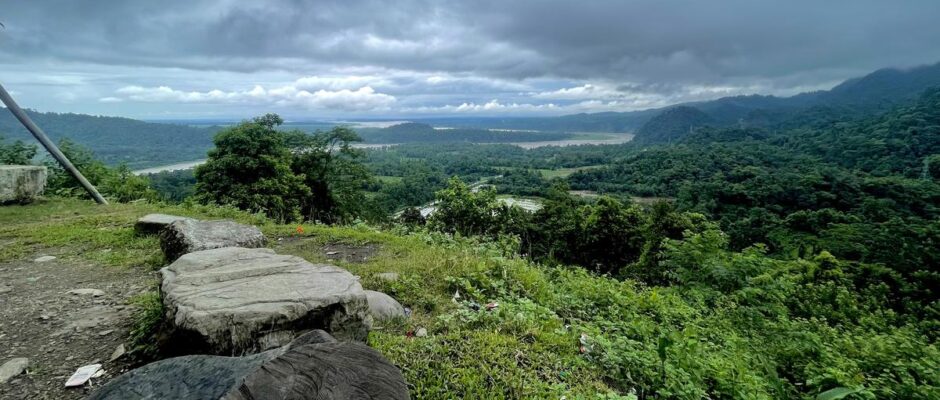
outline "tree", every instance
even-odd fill
[[[114,168],[110,168],[102,162],[88,149],[75,143],[68,139],[62,139],[58,145],[59,149],[86,178],[90,182],[95,185],[102,195],[117,202],[126,202],[144,199],[154,201],[157,197],[157,193],[151,189],[148,178],[135,175],[124,163]],[[48,158],[43,161],[49,172],[46,188],[46,192],[62,196],[89,197],[83,186],[54,159]]]
[[[924,162],[925,168],[925,176],[930,178],[936,181],[940,181],[940,154],[934,154],[927,157]]]
[[[417,226],[426,225],[426,219],[421,213],[419,209],[414,207],[409,207],[404,209],[398,219],[402,223],[406,225]]]
[[[496,193],[491,189],[482,189],[476,192],[457,177],[453,177],[449,182],[448,187],[437,192],[436,211],[429,217],[428,224],[434,229],[450,233],[457,233],[468,236],[473,235],[484,235],[495,236],[500,234],[517,233],[526,223],[525,218],[528,213],[514,211],[512,207],[502,203],[496,197]]]
[[[279,221],[290,221],[302,219],[333,223],[348,222],[366,213],[370,208],[362,190],[372,177],[361,163],[362,153],[351,145],[360,140],[355,132],[345,127],[338,127],[326,132],[319,131],[311,135],[297,130],[285,132],[276,129],[283,122],[277,114],[268,114],[217,133],[214,140],[216,147],[210,151],[208,161],[196,169],[196,198],[205,203],[229,204],[244,210],[263,213]]]
[[[275,128],[284,121],[275,114],[268,114],[219,132],[214,138],[215,148],[209,151],[207,162],[195,169],[197,199],[202,202],[232,205],[238,208],[254,212],[261,212],[279,221],[297,220],[301,214],[302,199],[311,195],[310,189],[304,185],[304,177],[296,174],[291,170],[292,156],[285,142],[285,136]]]
[[[352,143],[362,141],[354,131],[346,127],[336,127],[330,130],[309,135],[300,131],[293,131],[285,134],[288,145],[292,151],[291,169],[297,175],[302,177],[304,184],[312,194],[301,199],[301,211],[305,218],[330,223],[347,222],[366,212],[368,203],[362,190],[372,178],[371,173],[362,165],[363,151],[352,147]]]
[[[23,142],[18,140],[10,144],[5,144],[2,136],[0,136],[0,164],[21,165],[30,164],[37,153],[37,149],[35,145],[28,145]]]
[[[644,245],[644,237],[643,228],[645,221],[640,209],[635,206],[626,206],[618,200],[604,196],[599,199],[595,205],[589,208],[585,221],[582,239],[583,243],[582,249],[585,260],[583,264],[591,267],[596,271],[602,273],[617,273],[621,268],[634,261],[639,257]]]

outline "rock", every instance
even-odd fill
[[[13,287],[8,285],[9,284],[0,284],[0,294],[11,292],[13,291]]]
[[[161,270],[162,280],[161,288],[168,322],[167,343],[172,343],[173,350],[183,353],[188,351],[212,354],[242,354],[284,345],[296,336],[297,332],[313,329],[324,329],[341,338],[364,341],[371,326],[367,297],[356,277],[341,268],[322,264],[312,264],[298,257],[275,254],[272,250],[229,247],[188,253]],[[181,343],[187,344],[190,348],[185,350]]]
[[[30,202],[42,194],[46,183],[47,172],[46,167],[38,166],[12,165],[0,165],[0,204],[4,203],[13,202],[26,203]]]
[[[112,362],[122,357],[126,352],[125,347],[123,344],[119,344],[112,353],[108,360]]]
[[[383,273],[379,273],[374,275],[377,279],[389,282],[393,282],[397,281],[400,277],[398,273],[392,272],[387,272]]]
[[[104,291],[97,289],[86,288],[77,289],[71,290],[66,293],[73,295],[89,295],[93,297],[100,297],[105,295]]]
[[[149,235],[158,233],[167,226],[176,221],[183,220],[191,220],[191,218],[179,216],[163,214],[148,214],[138,219],[135,225],[135,232],[140,235]]]
[[[197,251],[229,247],[257,248],[265,245],[266,241],[265,237],[257,227],[241,224],[228,220],[211,221],[179,220],[168,225],[160,232],[161,248],[169,262],[175,261],[182,255]]]
[[[337,341],[323,331],[315,330],[301,336],[286,346],[258,354],[241,357],[194,355],[165,359],[131,371],[113,380],[90,395],[89,400],[136,399],[215,399],[236,400],[289,399],[409,399],[408,389],[401,372],[378,352],[361,343]]]
[[[415,334],[416,337],[426,337],[428,334],[426,329],[422,327],[417,330]]]
[[[42,263],[54,260],[57,258],[54,256],[42,256],[32,260],[37,263]]]
[[[28,366],[29,360],[26,358],[13,358],[0,366],[0,384],[4,384],[10,379],[24,372]]]
[[[98,336],[106,336],[114,332],[113,328],[108,330],[105,330],[98,332]]]
[[[398,301],[384,293],[369,290],[365,290],[369,306],[369,310],[372,316],[376,320],[386,320],[405,317],[405,311],[403,306]]]

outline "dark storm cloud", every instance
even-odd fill
[[[147,88],[168,85],[189,98],[212,98],[191,91],[247,92],[257,83],[269,89],[305,76],[392,76],[374,89],[395,96],[401,104],[432,107],[446,104],[415,104],[424,101],[484,103],[497,98],[506,101],[525,101],[525,92],[549,102],[554,92],[571,101],[577,96],[600,101],[642,97],[647,105],[727,94],[753,92],[787,94],[808,88],[814,89],[882,67],[915,65],[940,61],[940,23],[940,2],[934,0],[882,1],[647,0],[643,1],[427,1],[423,0],[373,1],[113,1],[48,0],[44,1],[0,1],[0,19],[7,27],[0,31],[0,63],[10,70],[35,71],[76,63],[91,71],[82,77],[87,92],[110,98],[116,88],[127,86]],[[251,80],[236,87],[233,82]]]

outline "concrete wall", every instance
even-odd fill
[[[47,171],[46,167],[38,166],[8,165],[0,165],[0,203],[17,202],[28,202],[41,195],[46,184]]]

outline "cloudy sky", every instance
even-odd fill
[[[627,111],[740,94],[789,94],[831,87],[839,81],[885,67],[904,67],[940,62],[940,0],[848,0],[840,1],[686,0],[600,1],[582,0],[340,1],[0,0],[0,81],[26,107],[40,110],[126,116],[147,119],[182,118],[242,118],[274,111],[293,119],[388,117],[557,115],[580,112]]]

